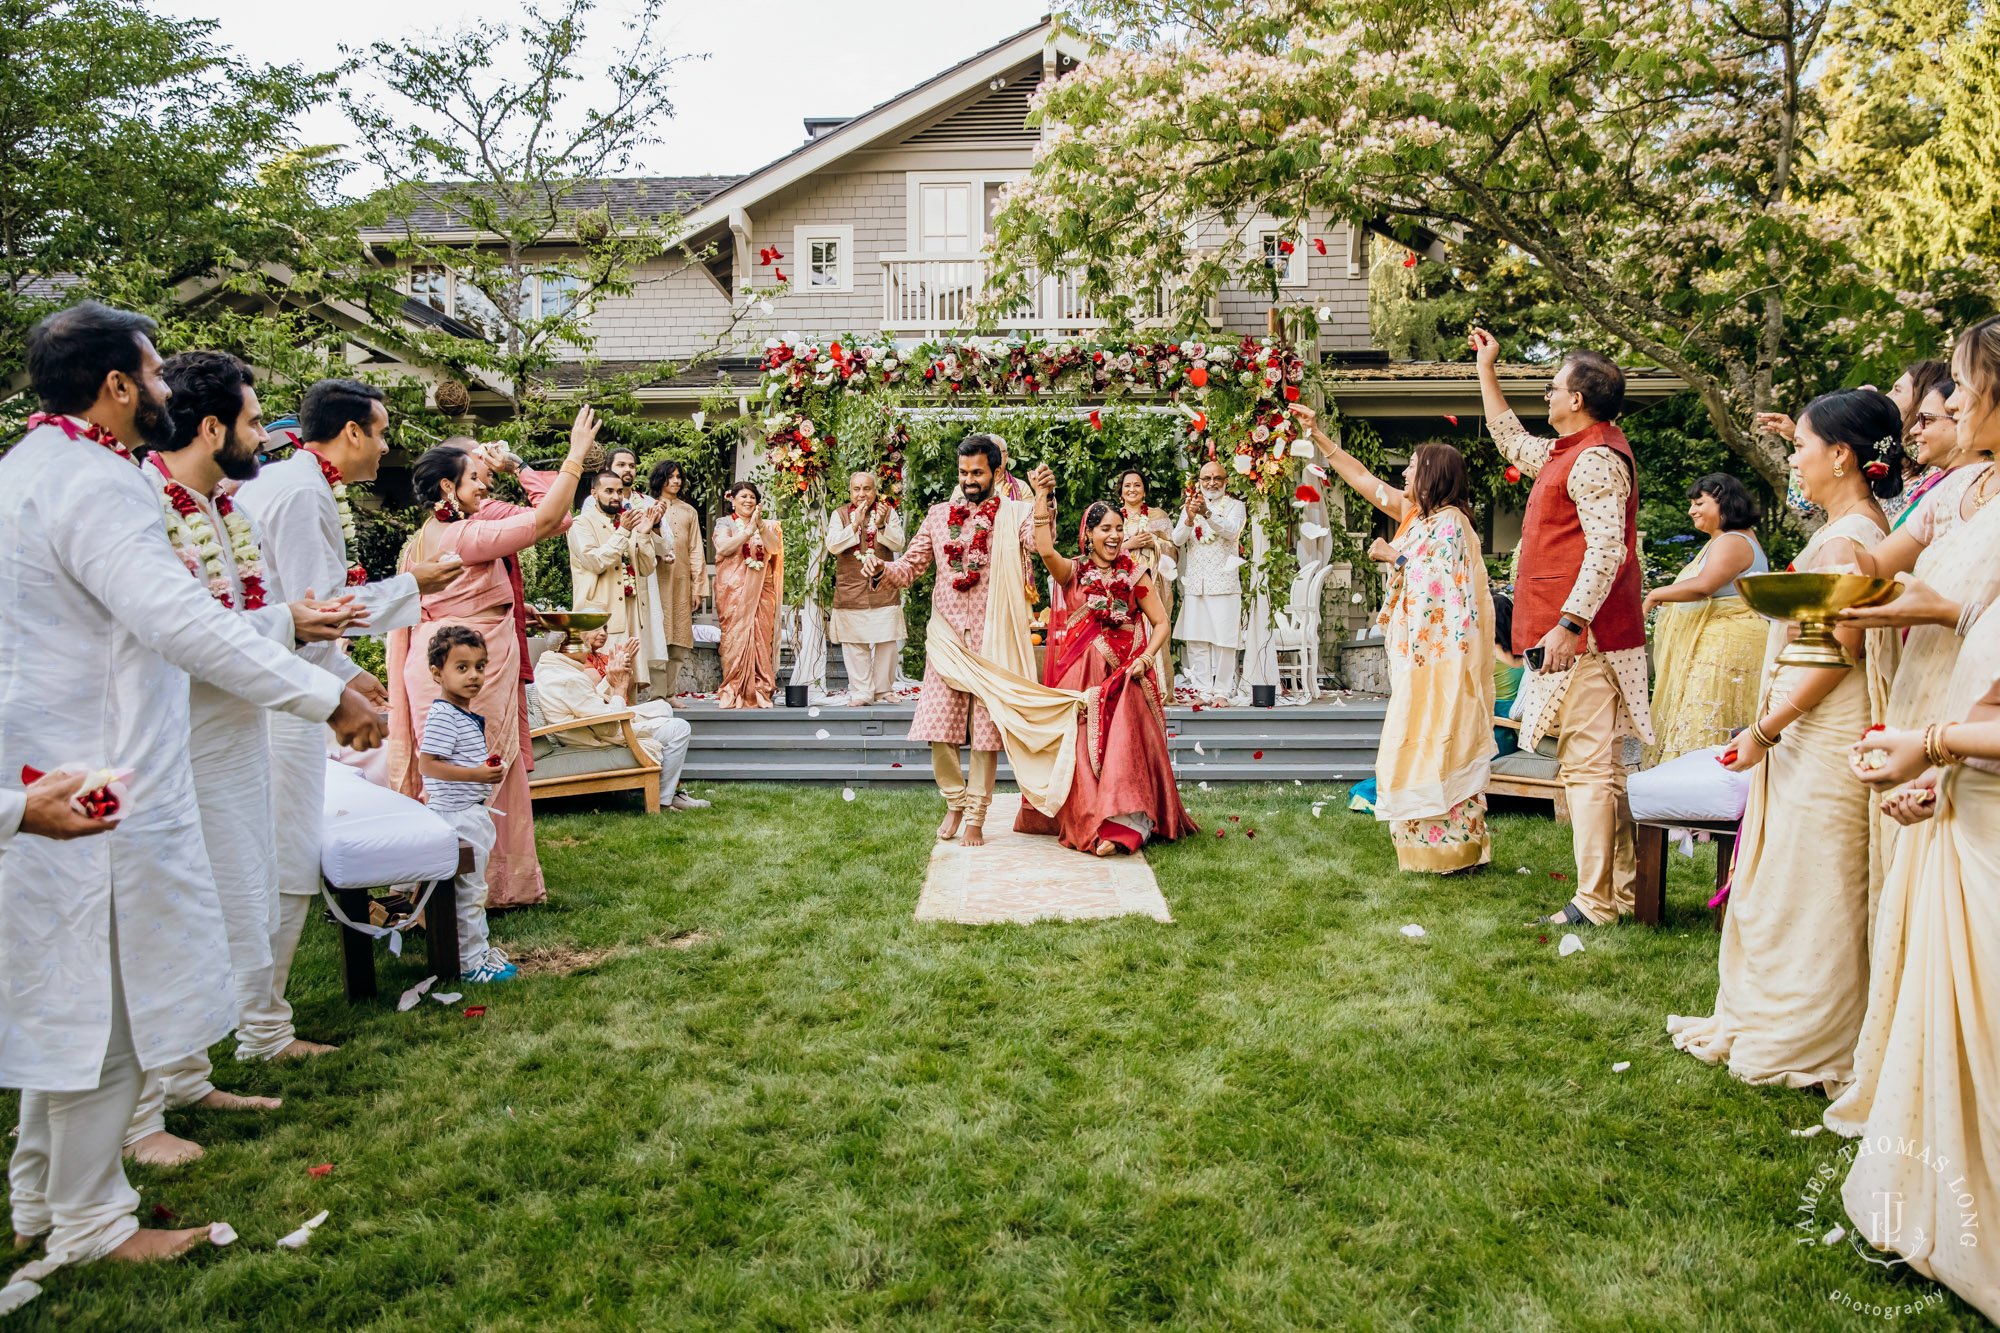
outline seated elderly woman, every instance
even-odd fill
[[[601,626],[580,635],[581,656],[577,657],[559,647],[543,652],[535,664],[535,686],[541,712],[549,725],[573,722],[630,706],[641,745],[659,766],[663,810],[685,810],[709,807],[710,802],[693,798],[677,788],[687,752],[692,728],[675,714],[670,702],[656,699],[634,704],[634,663],[641,641],[631,638],[607,652],[608,630]],[[621,728],[607,723],[564,735],[564,744],[580,747],[623,745]]]

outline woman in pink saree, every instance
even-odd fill
[[[433,514],[403,550],[402,565],[456,553],[467,572],[449,588],[423,598],[421,623],[389,635],[387,662],[390,696],[389,783],[404,794],[421,799],[423,784],[417,770],[415,739],[439,690],[428,669],[429,640],[442,626],[456,624],[477,630],[486,640],[489,666],[474,708],[483,721],[490,750],[505,765],[505,777],[489,801],[498,836],[486,870],[489,910],[544,902],[546,893],[535,845],[527,772],[532,762],[511,585],[504,559],[561,530],[569,516],[585,453],[595,441],[599,423],[586,405],[572,427],[567,461],[534,508],[491,519],[474,517],[488,498],[488,473],[470,451],[446,447],[429,450],[415,465],[412,482],[421,501],[433,505]]]
[[[733,510],[716,524],[715,535],[716,563],[714,602],[720,623],[722,679],[718,703],[721,708],[771,708],[775,677],[775,632],[777,612],[783,588],[783,538],[779,523],[761,518],[762,495],[753,483],[739,480],[724,493]]]
[[[1089,505],[1079,530],[1079,558],[1071,561],[1054,550],[1050,500],[1055,478],[1040,466],[1032,475],[1037,497],[1036,550],[1056,583],[1064,611],[1060,632],[1051,636],[1045,662],[1045,683],[1086,694],[1089,700],[1079,716],[1074,778],[1067,799],[1054,820],[1024,801],[1015,831],[1056,834],[1063,845],[1100,856],[1137,852],[1150,837],[1170,841],[1199,830],[1179,801],[1168,751],[1157,663],[1169,626],[1151,577],[1122,551],[1123,518],[1118,507],[1101,502]]]

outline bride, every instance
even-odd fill
[[[1079,715],[1074,777],[1067,800],[1053,820],[1024,802],[1015,831],[1058,835],[1063,845],[1100,856],[1137,851],[1152,836],[1169,841],[1199,830],[1180,804],[1168,752],[1156,665],[1168,632],[1167,618],[1150,576],[1123,552],[1123,518],[1119,507],[1102,501],[1089,506],[1079,528],[1079,559],[1071,560],[1055,551],[1052,518],[1053,473],[1043,464],[1030,476],[1037,500],[1034,533],[1037,552],[1059,587],[1068,612],[1061,633],[1050,641],[1045,684],[1086,694],[1088,702]]]

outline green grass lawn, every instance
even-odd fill
[[[1710,1012],[1717,941],[1704,905],[1713,857],[1673,858],[1668,928],[1599,930],[1569,959],[1530,918],[1567,898],[1568,835],[1541,816],[1496,817],[1493,867],[1450,879],[1398,874],[1384,832],[1309,788],[1187,791],[1205,834],[1150,854],[1177,925],[1139,919],[1020,928],[940,926],[911,920],[939,806],[930,793],[723,786],[712,811],[663,817],[577,806],[537,821],[553,905],[501,919],[495,933],[508,948],[609,952],[574,972],[467,990],[461,1005],[394,1012],[394,994],[421,976],[420,947],[382,965],[385,1002],[350,1010],[339,996],[331,928],[314,923],[293,980],[303,1033],[344,1047],[307,1067],[243,1067],[217,1053],[221,1086],[287,1097],[269,1117],[178,1114],[170,1125],[211,1146],[206,1160],[175,1173],[132,1172],[145,1197],[190,1223],[227,1218],[243,1239],[174,1268],[67,1270],[6,1328],[225,1330],[1077,1328],[1634,1329],[1798,1330],[1876,1326],[1828,1297],[1907,1303],[1933,1289],[1793,1232],[1800,1193],[1840,1141],[1793,1138],[1825,1105],[1805,1092],[1750,1088],[1670,1048],[1666,1014]],[[302,1254],[272,1244],[322,1207],[332,1215]],[[1981,1325],[1951,1298],[1913,1322],[1938,1329]],[[1830,1192],[1817,1231],[1844,1220]]]

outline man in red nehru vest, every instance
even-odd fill
[[[1513,612],[1513,651],[1542,650],[1542,664],[1524,677],[1520,744],[1531,750],[1545,733],[1557,736],[1560,772],[1571,814],[1577,875],[1575,896],[1550,922],[1609,925],[1634,908],[1636,849],[1621,751],[1625,734],[1652,742],[1637,536],[1638,495],[1633,451],[1614,421],[1622,407],[1625,378],[1614,362],[1596,352],[1574,351],[1560,365],[1546,395],[1554,442],[1532,436],[1509,407],[1495,372],[1499,343],[1482,328],[1470,334],[1490,429],[1501,454],[1535,480],[1523,521]]]

